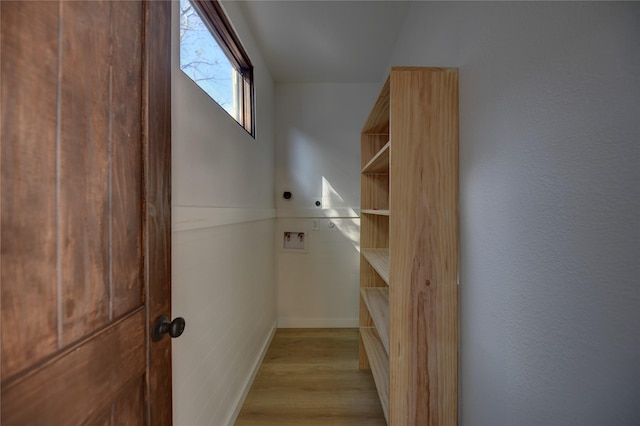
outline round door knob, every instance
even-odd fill
[[[186,324],[184,318],[180,317],[175,318],[173,321],[169,322],[169,316],[163,315],[158,318],[156,322],[152,332],[152,337],[154,341],[158,341],[162,339],[165,334],[169,334],[170,337],[175,338],[180,336],[183,332],[185,328]]]

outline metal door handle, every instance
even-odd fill
[[[170,337],[175,338],[180,336],[183,332],[185,328],[186,324],[184,318],[180,317],[176,317],[173,321],[169,322],[169,319],[167,315],[161,315],[157,320],[154,326],[152,333],[152,337],[153,341],[158,341],[162,339],[165,334],[169,334]]]

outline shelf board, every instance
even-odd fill
[[[366,214],[376,215],[383,216],[389,216],[390,214],[390,210],[386,209],[387,210],[371,209],[363,209],[362,208],[361,213]]]
[[[365,349],[369,362],[374,380],[386,420],[389,421],[389,360],[387,355],[376,331],[374,327],[361,327],[360,332]]]
[[[362,169],[362,173],[389,173],[389,169],[390,147],[391,142],[389,140],[376,154]]]
[[[375,325],[377,331],[381,342],[388,356],[389,353],[389,291],[388,287],[368,287],[361,289],[361,294]]]
[[[380,275],[387,285],[389,285],[389,280],[390,258],[389,251],[388,247],[383,249],[361,249],[361,253],[369,263],[376,271]]]

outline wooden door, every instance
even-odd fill
[[[158,316],[170,313],[170,1],[0,1],[1,25],[1,316],[1,425],[171,425],[171,377],[170,338],[152,343],[149,331]]]

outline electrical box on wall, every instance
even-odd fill
[[[301,253],[306,253],[306,242],[307,236],[305,232],[301,231],[284,231],[282,235],[282,243],[281,247],[282,251],[296,252]]]

